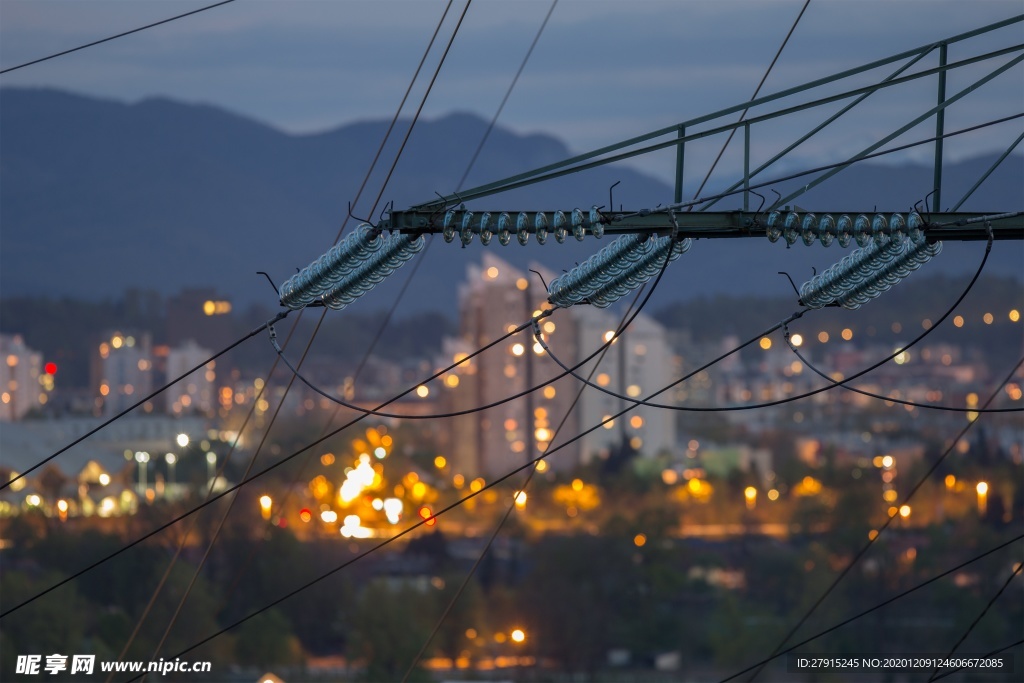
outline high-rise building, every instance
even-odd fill
[[[98,353],[92,365],[92,383],[97,395],[96,402],[98,413],[104,416],[112,416],[124,410],[152,391],[154,370],[149,333],[131,334],[113,331],[105,335],[103,340],[98,346]],[[146,412],[153,411],[151,406]]]
[[[192,413],[212,414],[215,409],[215,361],[210,361],[203,367],[168,388],[165,393],[167,412],[176,415]],[[168,350],[166,362],[166,375],[169,381],[200,365],[213,354],[210,350],[200,346],[190,338],[181,345]]]
[[[575,306],[567,312],[575,319],[578,353],[577,358],[566,358],[561,355],[557,346],[552,344],[552,350],[565,364],[581,362],[609,339],[614,340],[603,357],[599,355],[576,372],[586,378],[597,365],[591,381],[600,386],[630,398],[644,398],[665,386],[678,374],[678,364],[669,344],[666,329],[643,313],[637,316],[626,331],[616,339],[613,335],[622,319],[620,315],[588,306]],[[589,386],[581,397],[578,409],[583,430],[604,421],[602,428],[585,435],[580,441],[582,462],[586,463],[595,457],[604,457],[625,444],[645,456],[653,456],[675,448],[675,411],[640,406],[609,422],[605,420],[631,405],[627,400],[605,394]],[[670,390],[653,398],[653,402],[674,405],[675,392]]]
[[[522,397],[480,412],[452,418],[449,434],[452,470],[468,477],[501,475],[534,458],[578,429],[577,414],[570,414],[559,438],[552,441],[558,424],[572,403],[576,381],[567,376]],[[472,264],[467,267],[467,280],[459,288],[459,338],[446,342],[447,364],[489,343],[529,320],[534,312],[548,308],[546,290],[532,275],[521,271],[489,253],[485,253],[482,265]],[[440,380],[446,403],[454,410],[464,410],[494,403],[549,381],[562,371],[534,343],[531,329],[527,328],[473,359]],[[573,347],[569,356],[575,357],[575,339],[571,318],[544,318],[540,323],[548,340],[564,340]],[[553,455],[546,466],[556,469],[568,469],[579,463],[579,449],[575,443]]]
[[[569,375],[550,381],[565,373],[534,339],[528,327],[440,379],[447,405],[455,411],[493,404],[537,386],[545,386],[516,400],[451,420],[449,449],[454,470],[466,476],[494,476],[504,474],[620,411],[626,402],[588,387],[570,413],[581,384]],[[459,337],[445,342],[445,365],[491,342],[549,307],[546,290],[534,276],[521,271],[486,251],[481,265],[468,265],[466,282],[459,287]],[[579,368],[578,374],[585,377],[598,362],[593,382],[632,397],[642,397],[665,384],[675,365],[664,328],[641,314],[607,352]],[[556,470],[569,469],[628,444],[646,456],[675,447],[674,412],[641,407],[553,453],[545,465]],[[558,359],[571,368],[599,348],[620,320],[609,312],[584,305],[553,313],[539,322],[544,339]],[[553,275],[534,263],[531,267],[550,281]],[[669,391],[656,400],[671,404],[673,395]]]
[[[42,354],[28,347],[20,335],[0,334],[0,379],[0,421],[13,421],[21,419],[31,409],[40,407],[47,402],[47,388],[43,371]],[[49,389],[53,388],[51,379]]]

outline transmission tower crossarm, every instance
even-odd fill
[[[446,213],[414,208],[392,211],[377,227],[381,230],[392,230],[412,234],[443,234],[446,238],[463,235],[465,231],[474,236],[486,235],[486,241],[504,225],[514,236],[521,232],[534,238],[540,233],[556,232],[557,216],[566,217],[563,236],[592,236],[596,233],[610,235],[651,233],[665,235],[676,229],[679,238],[721,238],[764,237],[768,234],[769,213],[747,211],[715,211],[671,214],[663,209],[605,213],[595,210],[566,209],[562,211],[486,211],[457,209]],[[990,225],[995,240],[1024,240],[1024,212],[942,212],[920,214],[922,229],[929,241],[982,241],[988,238],[986,224]],[[797,215],[801,226],[809,216],[816,231],[824,216],[851,217],[866,216],[869,220],[881,214],[888,221],[895,214],[873,210],[808,212],[787,207],[781,211],[782,216]],[[907,221],[913,213],[897,212]]]

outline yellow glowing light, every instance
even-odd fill
[[[898,497],[897,491],[890,489],[883,492],[883,499],[887,502],[894,502]]]
[[[99,389],[99,393],[103,396],[107,396],[108,395],[110,390],[108,385],[105,383],[100,385]]]
[[[19,361],[18,356],[11,354],[6,357],[6,362],[9,367],[16,367]]]
[[[524,508],[527,502],[527,493],[524,491],[517,491],[514,496],[515,506],[520,509]]]
[[[1012,309],[1008,315],[1010,322],[1018,322],[1020,319],[1020,312],[1016,309]]]
[[[203,311],[205,315],[210,316],[214,315],[216,308],[216,304],[212,300],[208,300],[203,303]]]
[[[187,434],[181,433],[176,436],[176,442],[179,446],[183,448],[187,446],[189,442],[189,438]]]
[[[893,466],[894,462],[894,458],[890,455],[884,455],[881,460],[883,467],[887,469]]]
[[[460,489],[464,486],[465,480],[464,475],[460,474],[456,474],[453,478],[453,484],[455,488]]]
[[[551,440],[552,433],[549,429],[545,428],[539,428],[535,430],[535,438],[539,441],[545,442]]]
[[[766,337],[762,337],[759,342],[759,345],[762,349],[767,350],[771,348],[772,342],[770,338]]]
[[[979,398],[977,393],[971,392],[966,397],[966,402],[968,406],[976,406],[978,402]]]
[[[615,330],[607,330],[603,336],[604,342],[608,342],[612,341],[615,337]]]
[[[532,347],[534,353],[538,355],[542,354],[544,351],[544,349],[540,342],[535,342]]]
[[[105,473],[99,474],[99,483],[103,486],[109,485],[111,480],[109,475]]]
[[[899,513],[902,518],[906,518],[910,516],[911,512],[911,507],[905,504],[899,507]]]
[[[527,289],[529,284],[527,279],[523,278],[519,278],[516,282],[516,288],[522,291]]]
[[[540,460],[536,463],[535,468],[537,472],[542,473],[548,470],[549,466],[546,460]]]
[[[744,491],[744,495],[745,499],[750,500],[756,500],[757,494],[757,490],[752,486],[747,486]]]
[[[416,393],[418,397],[422,398],[426,398],[429,394],[429,388],[425,385],[421,385],[416,388]]]
[[[122,347],[124,343],[124,339],[119,335],[115,335],[111,341],[111,346],[116,349],[118,349]]]
[[[454,374],[449,374],[445,379],[445,384],[450,388],[454,388],[458,386],[460,382],[460,377]]]
[[[641,532],[634,537],[633,542],[637,547],[641,547],[645,545],[647,540],[646,535]]]
[[[989,325],[994,322],[994,317],[992,313],[986,312],[983,316],[983,320],[985,324]]]
[[[613,429],[615,421],[611,415],[605,415],[602,419],[602,426],[606,429]]]
[[[636,397],[640,395],[642,391],[641,386],[634,384],[628,386],[626,392],[628,396],[632,397]]]
[[[644,423],[643,419],[640,415],[635,415],[630,418],[630,424],[633,428],[638,429],[642,427]]]
[[[964,323],[964,318],[960,315],[956,315],[953,320],[953,323],[955,327],[959,328],[963,327]]]
[[[554,387],[549,385],[543,389],[543,396],[547,399],[553,399],[556,395],[556,390]]]
[[[499,273],[499,268],[492,266],[487,269],[486,273],[486,277],[493,280],[498,277]]]
[[[945,478],[944,482],[947,489],[951,489],[955,488],[956,482],[956,477],[952,474],[948,474]]]
[[[610,378],[608,374],[604,373],[599,373],[596,379],[598,385],[603,387],[608,385],[610,382]]]
[[[555,323],[551,321],[546,321],[543,325],[543,330],[546,334],[550,334],[554,332],[556,328]]]
[[[262,515],[265,519],[269,519],[271,513],[272,505],[272,498],[268,495],[264,494],[259,498],[259,502],[261,510]]]
[[[842,338],[847,341],[852,340],[853,336],[853,331],[849,328],[844,328],[841,333]]]
[[[62,513],[66,513],[68,509],[68,504],[66,500],[60,499],[62,500],[58,500],[57,505],[58,510]]]
[[[878,534],[877,530],[871,529],[868,534],[869,540],[873,541],[877,538]]]
[[[484,479],[480,478],[475,478],[470,484],[470,490],[473,492],[478,492],[484,487],[485,483]]]
[[[27,504],[34,507],[40,505],[42,501],[41,497],[37,494],[28,494],[25,499]]]
[[[803,344],[803,338],[801,334],[795,334],[791,336],[790,340],[793,346],[798,347]]]
[[[525,350],[524,344],[518,343],[514,343],[511,348],[511,353],[515,356],[522,356]]]
[[[662,470],[662,479],[665,484],[670,486],[675,484],[678,480],[678,473],[674,470],[668,469]]]
[[[445,457],[441,455],[435,456],[434,463],[435,467],[439,469],[443,469],[447,465],[447,461]]]
[[[781,493],[776,489],[770,489],[767,493],[767,497],[772,501],[777,501]]]
[[[521,629],[514,629],[510,635],[511,640],[516,643],[523,643],[526,638],[525,632]]]
[[[326,453],[321,456],[321,461],[322,465],[327,466],[332,465],[335,461],[335,456],[331,453]]]
[[[976,490],[978,495],[982,496],[986,495],[989,489],[987,482],[981,481],[976,486]]]
[[[583,490],[584,484],[582,480],[577,478],[571,482],[571,487],[574,491],[579,492]]]
[[[817,336],[819,343],[827,343],[829,340],[829,334],[825,331],[821,331]]]

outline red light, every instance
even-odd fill
[[[433,526],[436,522],[436,518],[433,517],[430,508],[426,506],[424,506],[419,509],[418,514],[425,522],[429,526]]]
[[[45,373],[49,375],[55,375],[58,369],[56,364],[52,362],[45,363],[44,369]]]
[[[302,522],[309,522],[312,517],[310,510],[305,508],[300,511],[299,516]]]
[[[282,517],[278,522],[278,526],[283,529],[284,528],[286,528],[288,524],[286,519]]]

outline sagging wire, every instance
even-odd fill
[[[983,559],[1023,539],[1024,534],[1020,534],[982,553],[922,582],[848,618],[841,621],[791,646],[736,673],[720,683],[726,682],[767,664],[847,625],[891,604],[948,576],[953,575],[970,565]]]
[[[804,615],[788,632],[772,652],[773,658],[810,617],[888,528],[897,515],[889,515],[877,531],[843,569],[819,598],[815,601]],[[900,506],[907,505],[917,492],[931,476],[978,420],[974,419],[969,421],[950,442],[946,450],[936,459],[903,499]],[[981,407],[986,408],[995,399],[1024,363],[1023,356],[991,394]],[[763,662],[747,682],[752,681],[765,666]],[[725,683],[738,675],[737,674],[719,682]]]
[[[658,403],[623,395],[593,383],[589,383],[566,365],[552,352],[535,328],[535,337],[554,362],[579,381],[583,382],[603,393],[616,397],[636,407],[641,406],[684,412],[728,412],[750,410],[780,405],[810,397],[839,386],[843,386],[892,360],[924,339],[952,314],[972,289],[984,268],[990,255],[993,239],[990,226],[988,238],[983,257],[974,275],[962,293],[943,315],[939,317],[933,326],[926,330],[900,349],[862,370],[839,381],[829,380],[832,384],[797,395],[762,403],[731,406],[697,407]],[[743,345],[748,345],[781,329],[813,309],[804,308],[769,328]],[[1020,412],[1020,409],[995,409],[990,412]],[[677,381],[673,386],[684,381],[694,374],[690,373]]]
[[[459,599],[493,544],[495,540],[516,507],[518,495],[525,494],[537,471],[537,467],[532,467],[523,482],[514,494],[511,502],[489,538],[483,549],[443,612],[431,633],[425,641],[411,663],[402,679],[402,683],[406,682],[425,652],[430,643],[439,631],[445,620]],[[646,283],[637,292],[636,296],[624,314],[614,334],[621,334],[636,316],[631,314],[642,294]],[[672,250],[667,250],[658,277],[637,309],[637,315],[645,307],[671,260]],[[555,440],[578,403],[586,386],[581,384],[574,399],[564,414],[551,439]],[[611,346],[611,339],[602,347],[600,355],[588,375],[588,379],[593,377]],[[539,272],[533,271],[539,276],[543,280]]]
[[[1013,571],[999,589],[982,610],[979,615],[975,618],[967,629],[945,656],[946,659],[951,658],[959,647],[966,639],[981,620],[1024,568],[1024,562],[1017,562]],[[940,667],[936,665],[928,679],[928,683],[931,683],[937,679]]]

